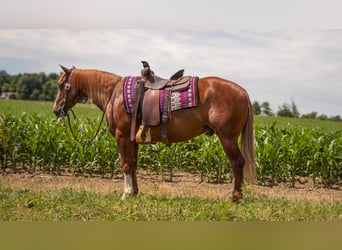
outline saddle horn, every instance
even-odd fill
[[[146,61],[141,61],[141,63],[142,63],[144,68],[149,68],[150,67],[148,62]]]
[[[150,69],[149,63],[146,61],[141,61],[143,65],[143,69],[141,71],[141,76],[145,78],[150,78],[148,77],[152,76],[150,75],[155,73]]]

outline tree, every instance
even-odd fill
[[[10,75],[4,70],[0,70],[0,94],[2,93],[3,85],[5,84],[9,85],[10,81]],[[8,87],[9,86],[5,87],[8,88]],[[3,91],[6,92],[8,91]]]
[[[313,112],[306,114],[304,114],[300,117],[304,118],[311,119],[316,119],[317,117],[318,112],[314,111],[311,111]]]
[[[37,95],[38,91],[41,91],[42,85],[43,75],[41,74],[33,73],[35,74],[30,74],[24,73],[19,79],[17,85],[17,91],[18,99],[27,99],[38,98],[39,95]],[[32,92],[36,89],[38,90],[36,91],[35,90],[35,95],[32,95]]]
[[[297,105],[295,104],[293,98],[291,102],[292,105],[291,110],[292,108],[292,113],[293,117],[294,117],[298,118],[300,114],[297,108]]]
[[[39,97],[40,100],[53,101],[55,98],[56,94],[58,90],[58,86],[57,81],[58,80],[50,79],[46,82],[45,82],[42,88],[42,91]]]
[[[10,80],[10,75],[4,70],[0,70],[0,85],[4,83],[8,83]]]
[[[34,89],[30,95],[30,99],[33,100],[38,100],[40,95],[41,95],[41,91],[37,89]]]
[[[261,112],[263,115],[270,116],[274,116],[274,114],[271,108],[270,109],[270,105],[269,102],[263,102],[261,105]]]
[[[283,117],[296,117],[298,118],[300,113],[299,112],[296,105],[292,99],[292,103],[291,104],[285,103],[284,102],[282,106],[279,106],[278,110],[277,115]]]
[[[22,74],[17,74],[19,75],[12,75],[10,79],[10,87],[11,85],[10,89],[13,90],[10,92],[17,92],[17,88],[19,79],[21,78]]]
[[[60,76],[56,73],[51,73],[47,76],[47,80],[54,79],[52,80],[57,80],[59,77]]]
[[[328,116],[324,114],[322,114],[318,116],[317,119],[322,120],[328,120]]]
[[[13,89],[11,84],[6,82],[7,83],[3,83],[3,85],[2,85],[0,93],[5,92],[15,92],[15,88],[14,87]]]
[[[335,121],[341,121],[341,119],[340,115],[335,115],[337,116],[332,116],[328,119],[330,120]]]
[[[261,108],[260,104],[256,101],[254,101],[252,105],[253,107],[253,111],[254,115],[260,115],[261,113]]]
[[[285,103],[283,103],[281,107],[280,105],[277,112],[277,116],[286,117],[293,117],[292,111],[291,110],[291,106],[289,104]]]

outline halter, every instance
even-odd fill
[[[73,68],[67,78],[65,83],[63,83],[64,87],[63,97],[61,107],[61,111],[60,111],[62,116],[63,116],[67,115],[69,118],[68,113],[67,101],[71,87],[70,81],[73,73],[74,68]],[[66,112],[64,112],[64,109],[66,106],[67,108]],[[72,113],[74,114],[73,110]]]
[[[62,116],[66,115],[65,114],[64,109],[66,105],[69,92],[71,88],[71,84],[69,83],[65,83],[64,91],[65,89],[65,91],[63,95],[63,98],[61,106],[61,111],[60,111]],[[66,114],[68,110],[69,109],[67,109]]]

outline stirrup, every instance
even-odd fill
[[[135,138],[137,143],[151,143],[151,133],[150,128],[145,128],[144,124],[143,126],[142,124],[139,128],[138,133],[137,131],[136,136]]]

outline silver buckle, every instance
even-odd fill
[[[71,84],[69,83],[65,83],[65,90],[68,91],[71,89]]]

